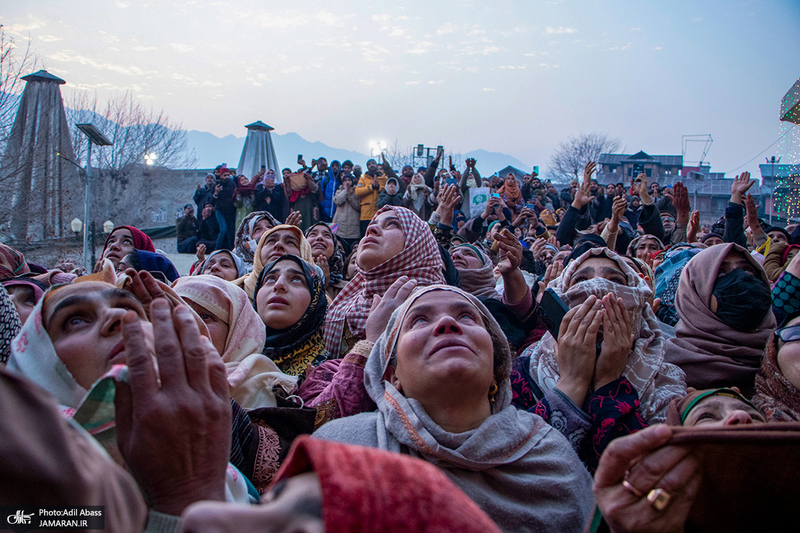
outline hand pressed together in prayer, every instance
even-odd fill
[[[560,325],[555,353],[560,375],[556,388],[569,397],[577,407],[581,407],[589,387],[592,383],[597,355],[595,344],[598,331],[602,323],[602,301],[594,295],[590,295],[583,304],[574,307],[565,314]]]
[[[613,440],[601,457],[595,476],[593,489],[598,507],[612,532],[675,532],[684,531],[684,526],[701,483],[701,466],[689,448],[680,446],[664,446],[673,434],[669,426],[655,425],[633,434]]]
[[[123,336],[129,364],[129,384],[118,382],[115,404],[119,448],[131,473],[142,488],[151,508],[165,514],[180,515],[185,507],[198,500],[224,500],[224,481],[230,446],[231,410],[225,368],[209,339],[200,335],[198,327],[188,308],[182,305],[172,310],[165,298],[157,298],[152,304],[156,367],[153,363],[154,356],[141,341],[143,333],[141,324],[131,311],[123,318]]]
[[[600,354],[594,366],[594,378],[593,389],[595,390],[619,378],[623,373],[630,353],[634,338],[632,331],[631,319],[621,300],[612,293],[608,293],[602,299],[602,319],[603,335]]]

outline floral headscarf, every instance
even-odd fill
[[[320,268],[293,255],[284,255],[271,263],[264,268],[258,278],[255,289],[256,296],[263,284],[265,276],[281,261],[289,260],[297,264],[303,271],[311,296],[310,304],[300,319],[293,325],[280,331],[266,327],[266,340],[262,353],[274,361],[283,372],[292,376],[304,376],[309,364],[318,365],[326,359],[325,346],[323,340],[323,326],[327,309],[327,300],[324,288],[323,274]]]
[[[332,284],[343,280],[344,257],[338,245],[337,237],[331,228],[331,225],[325,222],[320,221],[310,226],[303,234],[307,237],[313,228],[317,226],[323,226],[329,233],[333,242],[334,253],[328,260],[329,272],[331,279],[328,281]]]
[[[280,222],[270,213],[266,211],[255,211],[246,216],[242,221],[237,229],[234,244],[234,250],[235,254],[247,263],[254,263],[255,248],[257,244],[251,250],[251,243],[249,243],[255,225],[260,221],[266,219],[270,222],[270,227],[280,226]]]

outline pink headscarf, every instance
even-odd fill
[[[225,351],[221,354],[223,363],[239,361],[250,354],[261,352],[266,338],[266,331],[263,322],[250,303],[246,294],[243,290],[229,282],[215,276],[207,275],[180,277],[171,286],[179,296],[209,311],[228,325],[229,329],[225,344]]]
[[[400,220],[405,238],[405,244],[402,251],[382,264],[366,272],[359,267],[357,273],[331,303],[325,323],[325,339],[327,352],[334,358],[340,355],[344,332],[345,322],[353,336],[359,340],[365,338],[364,327],[372,305],[373,295],[383,296],[387,289],[399,278],[404,275],[417,280],[419,286],[423,286],[444,283],[443,262],[434,237],[428,225],[409,209],[395,206],[386,206],[377,211],[374,218],[391,209]]]

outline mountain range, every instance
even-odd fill
[[[306,162],[310,164],[312,159],[323,156],[330,162],[334,160],[343,161],[347,159],[363,166],[370,156],[362,153],[329,146],[323,143],[308,141],[296,133],[275,134],[274,130],[271,134],[279,164],[283,167],[295,168],[298,154],[303,154]],[[212,168],[225,162],[230,167],[234,168],[238,165],[245,138],[232,135],[220,137],[208,132],[193,130],[186,132],[187,143],[189,150],[193,150],[196,158],[195,168]],[[483,175],[489,176],[509,165],[529,173],[532,167],[507,154],[482,150],[474,150],[463,154],[453,154],[454,160],[463,161],[468,158],[475,158],[478,171]]]

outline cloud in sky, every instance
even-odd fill
[[[284,0],[262,3],[246,0],[135,2],[127,0],[93,3],[62,0],[55,11],[37,2],[8,2],[4,9],[4,30],[23,48],[30,34],[31,48],[47,67],[68,81],[64,94],[77,88],[96,91],[101,99],[115,91],[131,90],[191,129],[241,135],[243,125],[260,118],[279,129],[348,149],[361,150],[368,137],[450,144],[510,153],[529,164],[544,164],[558,140],[586,131],[606,131],[623,139],[623,144],[654,153],[680,153],[680,134],[710,132],[716,140],[709,155],[717,171],[738,166],[743,153],[753,155],[776,138],[775,108],[800,71],[795,51],[800,41],[800,8],[795,1],[780,0],[768,9],[762,4],[722,6],[717,0],[689,5],[651,1],[631,4],[623,10],[606,5],[559,2],[482,3],[473,1],[446,7],[417,0],[399,0],[390,4],[376,2]],[[640,79],[659,80],[644,91],[636,84],[623,84],[633,71]],[[414,120],[426,116],[447,116],[447,120]],[[698,33],[698,23],[714,20]],[[642,119],[641,109],[648,109],[647,121]],[[543,125],[534,132],[530,123]]]

